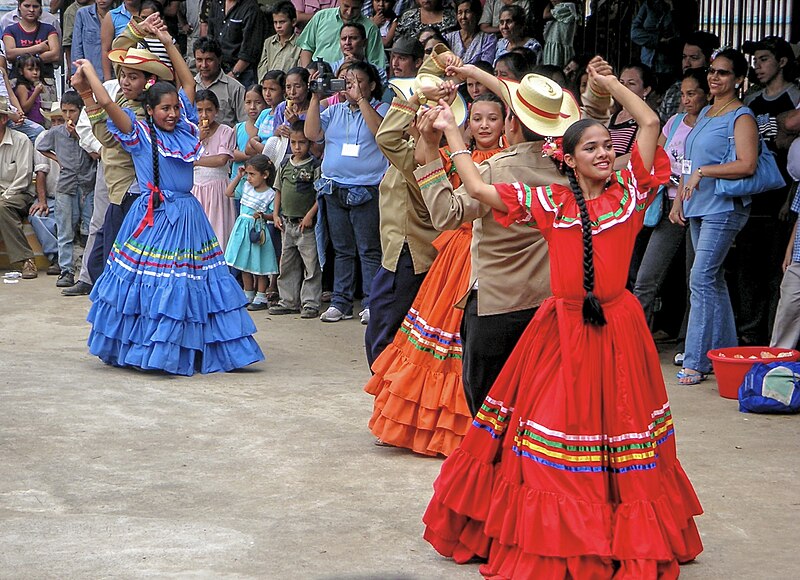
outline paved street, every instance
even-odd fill
[[[0,578],[158,578],[447,579],[480,578],[476,565],[458,566],[439,557],[421,538],[421,518],[441,461],[375,445],[367,427],[373,400],[361,390],[369,375],[363,357],[363,328],[356,319],[332,324],[254,313],[267,361],[236,373],[185,378],[107,367],[86,351],[88,298],[61,298],[53,277],[0,286]],[[696,563],[681,568],[685,579],[795,578],[800,509],[800,417],[740,415],[736,403],[719,397],[713,380],[692,389],[676,385],[674,367],[664,364],[675,419],[679,455],[707,512],[697,521],[706,547]]]

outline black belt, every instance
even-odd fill
[[[288,222],[292,224],[299,225],[305,217],[292,217],[284,216],[283,219]]]

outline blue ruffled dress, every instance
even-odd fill
[[[123,133],[109,120],[108,129],[132,157],[142,194],[126,216],[104,270],[91,291],[92,306],[87,319],[93,325],[88,340],[89,351],[108,364],[186,375],[234,370],[264,359],[264,355],[253,337],[257,329],[245,308],[248,300],[229,271],[220,246],[200,204],[192,194],[193,163],[202,153],[197,127],[189,119],[196,121],[196,110],[181,90],[182,114],[172,133],[156,129],[159,158],[160,191],[154,189],[150,132],[146,122],[138,121],[130,110],[125,109],[133,124],[131,133]],[[158,207],[153,207],[152,198],[160,194],[162,201]]]

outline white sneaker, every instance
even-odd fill
[[[360,319],[360,321],[362,325],[366,325],[369,323],[370,317],[370,312],[369,308],[366,308],[359,313]]]
[[[320,320],[324,322],[337,322],[341,320],[345,320],[354,318],[352,314],[345,314],[337,308],[333,306],[331,306],[320,316]]]

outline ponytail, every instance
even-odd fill
[[[157,137],[152,115],[146,113],[146,118],[150,133],[153,170],[153,184],[156,190],[150,194],[156,196],[153,200],[153,207],[155,208],[159,207],[161,201],[160,186],[159,159],[159,155],[157,141]]]
[[[604,326],[606,322],[602,306],[594,294],[595,276],[593,253],[592,226],[585,198],[579,186],[574,170],[567,166],[566,173],[575,199],[580,211],[583,247],[583,267],[584,271],[583,286],[586,293],[582,309],[584,322],[596,326]]]

